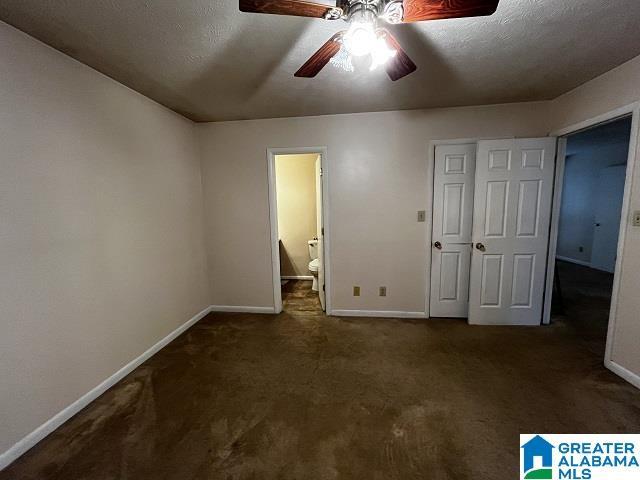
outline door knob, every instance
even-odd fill
[[[476,249],[481,251],[485,251],[486,250],[485,246],[481,243],[476,243]]]
[[[439,250],[443,249],[442,248],[442,246],[441,242],[437,241],[434,243],[434,247]]]

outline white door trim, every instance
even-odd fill
[[[296,147],[294,148],[267,148],[269,199],[270,241],[272,264],[272,276],[274,307],[276,314],[282,312],[282,304],[280,262],[278,239],[277,201],[275,167],[275,156],[280,155],[311,154],[321,154],[322,176],[322,210],[324,222],[324,254],[326,309],[326,314],[331,316],[332,310],[331,267],[331,233],[330,224],[329,167],[327,147]]]
[[[558,137],[556,157],[556,165],[552,203],[550,233],[545,284],[542,325],[550,325],[551,317],[552,297],[555,271],[560,214],[561,210],[565,165],[567,141],[566,137]]]
[[[632,374],[633,378],[624,375],[620,372],[629,372],[612,360],[612,353],[615,331],[616,318],[619,299],[620,283],[623,267],[624,250],[630,218],[631,197],[638,145],[640,124],[640,102],[636,102],[559,130],[550,134],[559,137],[565,137],[569,135],[625,116],[632,115],[632,123],[623,202],[620,231],[617,250],[618,254],[615,268],[605,358],[604,362],[606,367],[640,388],[640,378]],[[557,240],[558,232],[558,226],[555,221],[552,225],[551,238]],[[549,273],[548,277],[553,279],[555,262],[551,262],[548,266]],[[546,295],[551,299],[553,284],[546,285]],[[553,242],[553,251],[549,251],[549,258],[555,258],[556,242]],[[544,323],[548,323],[550,319],[550,313],[545,311]],[[556,207],[555,202],[560,202],[560,198],[554,197],[554,206],[553,213],[556,214]],[[564,158],[560,158],[561,162],[564,166]],[[556,176],[564,172],[557,171]]]

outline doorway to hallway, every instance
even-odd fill
[[[618,250],[632,121],[630,115],[567,136],[557,241],[556,266],[552,302],[552,317],[554,321],[567,322],[571,328],[576,328],[593,339],[594,348],[604,351],[611,306],[611,301]]]

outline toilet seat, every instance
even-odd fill
[[[314,272],[312,273],[318,272],[320,264],[320,260],[319,259],[315,259],[310,262],[308,267],[310,272]]]

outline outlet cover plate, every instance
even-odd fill
[[[360,288],[359,286],[354,286],[353,289],[353,296],[358,297],[359,297],[361,293]]]
[[[638,227],[640,227],[640,211],[635,211],[633,215],[633,226]]]
[[[386,297],[387,295],[387,287],[383,286],[379,288],[379,296],[382,297]]]

